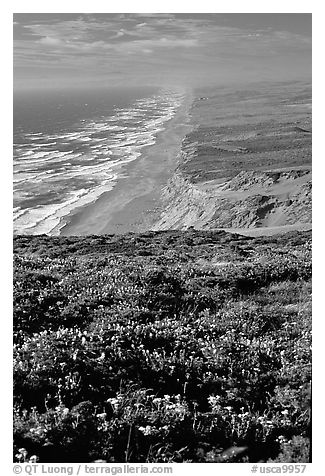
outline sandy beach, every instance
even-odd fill
[[[188,112],[193,100],[192,94],[188,93],[184,102],[171,120],[167,122],[164,130],[159,133],[155,144],[144,149],[140,158],[130,163],[115,169],[119,176],[118,180],[112,190],[101,195],[98,200],[76,211],[68,217],[69,223],[62,228],[59,234],[65,236],[72,235],[107,234],[131,232],[139,232],[147,230],[158,220],[162,210],[161,193],[174,171],[177,164],[177,158],[180,151],[182,140],[191,127],[188,121]]]

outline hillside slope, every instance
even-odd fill
[[[165,189],[165,210],[153,229],[160,230],[175,228],[185,229],[191,225],[199,229],[227,229],[258,234],[277,232],[282,229],[311,229],[312,176],[311,167],[311,93],[309,85],[300,83],[260,84],[257,88],[244,91],[227,90],[209,91],[208,95],[197,97],[191,109],[191,120],[193,128],[184,139],[177,172]]]
[[[249,462],[258,461],[305,462],[309,461],[311,353],[311,232],[304,232],[253,238],[224,232],[188,230],[137,234],[76,237],[17,236],[14,244],[14,460],[36,455],[43,462],[85,462],[102,459],[108,462]]]

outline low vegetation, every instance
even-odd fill
[[[58,238],[43,236],[14,238],[14,461],[67,462],[88,462],[100,459],[110,462],[249,462],[261,461],[306,462],[310,460],[311,300],[311,236],[309,232],[270,237],[251,238],[219,232],[188,230],[125,235]]]

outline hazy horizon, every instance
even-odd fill
[[[269,81],[311,80],[311,14],[285,13],[192,14],[188,13],[172,14],[154,14],[136,13],[132,14],[98,13],[93,14],[71,13],[15,13],[14,18],[14,91],[110,87],[143,85],[195,87]]]

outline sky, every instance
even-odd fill
[[[14,43],[14,90],[96,87],[123,85],[127,86],[146,85],[177,85],[193,87],[265,80],[311,80],[311,13],[209,13],[205,14],[175,13],[137,13],[131,14],[119,13],[15,13],[13,17]]]

